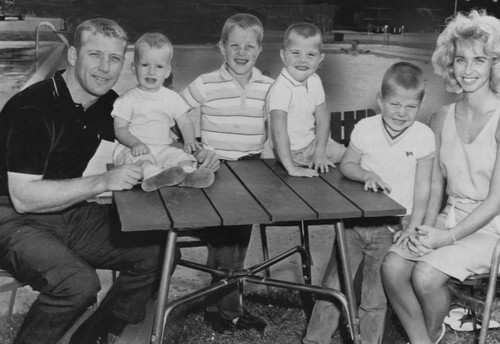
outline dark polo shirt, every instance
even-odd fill
[[[102,96],[90,107],[86,110],[79,104],[74,103],[62,75],[62,71],[58,71],[54,77],[35,84],[17,94],[8,101],[0,114],[0,157],[5,157],[0,160],[0,195],[8,195],[7,178],[7,171],[35,175],[42,175],[43,179],[58,180],[81,177],[89,161],[95,153],[102,139],[114,142],[113,120],[111,113],[117,94],[112,90]]]

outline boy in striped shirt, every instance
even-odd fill
[[[240,13],[232,16],[225,22],[219,44],[220,49],[225,61],[219,70],[200,75],[181,94],[192,109],[200,109],[201,122],[200,129],[202,143],[205,149],[214,150],[221,160],[259,159],[263,149],[263,145],[266,138],[265,119],[265,100],[267,92],[273,80],[263,74],[254,66],[262,49],[263,27],[259,19],[253,15]],[[237,285],[214,295],[208,303],[205,313],[205,319],[218,333],[230,333],[234,330],[254,328],[265,335],[269,330],[269,324],[265,319],[250,314],[242,305]],[[244,268],[244,263],[253,225],[207,229],[208,254],[207,265],[235,270]]]

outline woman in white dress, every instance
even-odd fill
[[[443,107],[433,114],[430,124],[436,135],[436,152],[433,171],[431,196],[424,224],[411,235],[399,238],[384,260],[382,271],[384,286],[392,306],[401,321],[412,344],[423,344],[438,343],[446,333],[443,321],[450,308],[450,294],[446,283],[452,278],[463,280],[472,275],[489,272],[492,253],[500,234],[500,152],[497,148],[500,137],[499,121],[500,115],[500,21],[484,12],[472,11],[467,14],[459,14],[450,22],[439,37],[432,60],[436,73],[442,76],[449,91],[461,94],[457,102]],[[440,213],[444,190],[446,191],[447,205]]]

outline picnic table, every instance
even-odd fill
[[[168,231],[161,279],[150,343],[163,343],[163,331],[169,314],[173,308],[236,283],[246,282],[327,295],[339,300],[347,313],[351,336],[355,344],[360,343],[359,324],[345,237],[343,219],[352,218],[404,215],[406,211],[403,207],[382,193],[365,192],[363,184],[345,179],[335,167],[315,178],[304,178],[290,177],[281,165],[272,159],[227,162],[222,164],[216,175],[213,185],[205,189],[178,187],[166,187],[150,193],[143,192],[140,188],[113,193],[113,200],[123,232],[158,230]],[[298,252],[307,263],[308,255],[301,247],[296,247],[264,262],[241,271],[231,271],[207,267],[196,263],[182,262],[186,266],[226,277],[222,280],[172,302],[168,303],[168,295],[178,233],[184,229],[269,223],[282,221],[328,222],[335,225],[343,278],[343,292],[309,284],[310,280],[305,283],[297,283],[261,277],[258,273]]]

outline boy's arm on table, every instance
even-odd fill
[[[176,122],[182,135],[183,140],[184,144],[184,150],[188,153],[192,153],[197,150],[202,148],[201,144],[197,143],[194,125],[189,117],[186,112],[184,113],[176,119]]]
[[[316,129],[315,134],[316,137],[315,148],[313,159],[309,167],[319,171],[320,172],[328,172],[328,166],[335,166],[326,157],[326,147],[328,140],[330,136],[330,115],[327,109],[326,102],[324,102],[316,107],[315,112]]]
[[[291,176],[298,176],[311,177],[319,175],[315,170],[298,166],[294,162],[292,156],[287,128],[288,128],[287,121],[287,112],[280,110],[271,110],[270,120],[271,130],[271,138],[273,141],[279,160]]]
[[[391,190],[390,186],[380,179],[378,175],[361,167],[360,163],[361,159],[361,153],[357,152],[351,145],[349,145],[340,163],[339,169],[342,174],[346,177],[353,180],[357,181],[364,182],[364,187],[365,191],[371,189],[376,192],[379,188],[386,191],[390,192]]]
[[[114,117],[114,129],[115,135],[118,141],[122,144],[128,147],[132,150],[132,155],[136,156],[150,153],[149,147],[142,142],[138,138],[131,134],[128,128],[130,123],[123,119],[118,117]]]

